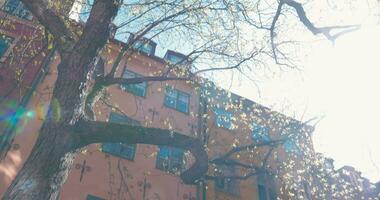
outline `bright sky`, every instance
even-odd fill
[[[373,182],[380,181],[380,125],[380,93],[380,55],[379,51],[380,43],[380,22],[380,17],[363,11],[360,22],[363,26],[359,31],[345,35],[338,39],[335,45],[321,40],[309,42],[311,51],[303,62],[302,71],[290,70],[286,72],[279,72],[258,78],[258,85],[261,95],[258,94],[258,89],[251,84],[246,84],[244,79],[233,85],[231,89],[241,95],[304,121],[316,116],[324,116],[322,120],[317,124],[313,139],[316,151],[321,152],[335,160],[335,167],[338,168],[344,165],[350,165],[363,172],[363,176],[368,178]]]

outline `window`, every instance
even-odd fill
[[[189,112],[189,101],[190,95],[184,92],[174,89],[170,87],[167,87],[166,90],[164,102],[164,105],[168,107],[173,108],[177,110],[182,112],[187,113]]]
[[[147,40],[146,41],[138,40],[140,41],[136,41],[133,45],[133,47],[134,49],[144,53],[148,55],[153,55],[154,53],[154,51],[155,45],[151,42]]]
[[[259,183],[258,188],[259,200],[264,200],[268,199],[266,197],[266,189],[264,185],[260,185]]]
[[[15,39],[9,36],[5,35],[4,35],[0,33],[0,57],[4,56],[4,55],[7,51],[10,46],[14,40]]]
[[[102,151],[109,154],[124,158],[128,160],[134,160],[136,145],[134,144],[113,143],[103,143],[102,147]]]
[[[218,191],[222,191],[227,193],[231,195],[238,196],[240,195],[239,184],[239,180],[235,179],[223,178],[224,177],[219,177],[215,179],[215,189]],[[236,174],[236,168],[234,167],[229,166],[227,167],[223,167],[220,172],[219,172],[221,176],[235,176]]]
[[[134,160],[134,158],[136,150],[136,144],[132,144],[114,143],[103,143],[102,146],[102,151],[105,153],[111,154],[117,156],[130,160]],[[130,118],[126,116],[111,112],[109,119],[110,122],[125,124],[136,125],[141,124],[137,121]]]
[[[161,170],[167,171],[171,173],[176,173],[180,171],[183,167],[184,162],[183,159],[184,152],[180,149],[169,147],[163,146],[158,147],[160,148],[157,157],[156,164],[156,168],[160,169]]]
[[[146,94],[147,84],[147,82],[141,82],[143,83],[133,84],[127,84],[121,85],[121,88],[131,93],[132,93],[137,96],[142,96],[143,98]],[[128,70],[125,70],[123,74],[123,78],[133,78],[142,77],[142,76],[138,74]]]
[[[109,122],[124,124],[135,125],[140,125],[140,122],[129,117],[124,115],[113,112],[111,112],[109,118]]]
[[[3,9],[8,13],[14,15],[23,19],[31,20],[32,19],[32,15],[25,7],[20,0],[8,0],[4,5]]]
[[[269,135],[269,129],[266,127],[259,125],[255,123],[253,123],[252,134],[252,139],[258,142],[267,142],[271,141],[271,139]]]
[[[177,56],[173,55],[169,55],[167,58],[167,60],[173,64],[178,64],[183,61],[183,58],[181,58]]]
[[[284,148],[287,153],[294,153],[299,154],[300,152],[299,148],[296,145],[292,140],[286,140],[283,145],[284,145]]]
[[[186,56],[182,54],[169,50],[166,54],[165,53],[164,59],[174,65],[181,64],[185,64],[183,63],[187,62]]]
[[[218,108],[214,108],[215,120],[215,124],[219,127],[225,128],[228,129],[232,129],[232,113],[225,110],[226,109]]]
[[[91,195],[87,195],[86,200],[105,200],[105,199]]]
[[[276,194],[274,178],[272,176],[264,175],[259,175],[257,179],[258,181],[258,192],[259,200],[276,200],[277,198],[277,194]],[[268,179],[267,181],[264,179]]]

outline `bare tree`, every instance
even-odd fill
[[[334,26],[317,28],[308,18],[302,4],[292,0],[274,1],[269,5],[260,1],[204,1],[200,0],[184,1],[175,1],[145,0],[141,1],[95,0],[90,7],[88,20],[82,25],[75,25],[59,12],[61,7],[71,5],[72,1],[22,0],[26,7],[30,10],[41,25],[52,37],[61,61],[58,66],[58,76],[53,92],[48,115],[60,115],[59,121],[47,117],[42,126],[37,140],[29,157],[2,199],[57,199],[61,187],[65,181],[76,153],[80,149],[92,143],[116,142],[149,144],[170,146],[188,150],[196,160],[190,168],[180,174],[184,183],[191,184],[202,178],[215,179],[215,175],[206,175],[209,168],[209,163],[219,165],[234,165],[249,169],[247,174],[229,178],[245,179],[253,175],[266,171],[264,161],[263,166],[256,166],[230,159],[234,153],[254,149],[261,145],[273,148],[284,140],[280,138],[267,143],[236,147],[221,157],[209,159],[202,140],[164,129],[96,121],[91,109],[103,88],[116,84],[133,84],[152,81],[183,80],[196,81],[199,74],[214,70],[239,69],[266,62],[269,58],[273,58],[277,63],[290,66],[289,59],[276,42],[279,19],[289,12],[289,8],[294,9],[302,24],[314,34],[322,34],[328,39],[332,40],[358,26]],[[192,63],[188,68],[180,71],[176,65],[169,65],[161,75],[136,78],[128,78],[116,77],[115,73],[121,58],[128,55],[130,48],[143,37],[167,41],[171,38],[176,38],[188,48],[186,59]],[[118,34],[127,34],[130,39],[122,49],[110,73],[106,74],[100,70],[93,81],[90,77],[100,60],[99,52],[104,49],[116,27]],[[331,34],[330,30],[343,29],[336,34]],[[209,67],[211,63],[217,64],[218,68]],[[114,20],[119,11],[118,19]]]

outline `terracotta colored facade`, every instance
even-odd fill
[[[288,132],[296,131],[301,137],[305,146],[312,149],[310,137],[312,129],[299,122],[244,98],[217,88],[207,81],[200,84],[182,81],[146,82],[137,86],[112,86],[106,89],[104,97],[95,105],[96,121],[123,120],[127,123],[137,123],[144,126],[170,129],[194,137],[200,137],[207,145],[210,159],[223,155],[234,147],[265,141],[267,139],[253,136],[253,128],[258,127],[264,129],[271,139],[279,138]],[[288,199],[280,193],[282,186],[280,181],[262,175],[250,176],[245,179],[224,179],[206,180],[197,185],[184,185],[171,167],[179,164],[176,160],[164,161],[161,166],[159,158],[166,148],[152,145],[116,146],[109,144],[93,144],[84,149],[76,158],[70,173],[59,197],[64,200],[106,199],[108,200],[135,199],[191,200],[218,199],[273,199],[277,197]],[[59,57],[53,54],[44,62],[49,52],[47,48],[46,53],[29,67],[30,71],[24,80],[30,85],[37,77],[36,75],[43,67],[42,63],[46,63],[49,67],[33,90],[33,95],[27,100],[26,111],[32,111],[33,117],[25,121],[13,142],[7,156],[0,164],[0,198],[28,156],[37,136],[51,98],[51,93],[57,74],[56,67],[59,62]],[[171,56],[180,56],[181,54],[169,51],[165,59],[154,56],[154,44],[149,54],[142,49],[128,53],[121,61],[117,69],[117,76],[148,76],[161,73],[171,60]],[[300,147],[287,148],[290,144],[277,146],[272,150],[268,147],[259,148],[254,152],[246,152],[235,154],[231,158],[253,165],[261,165],[268,151],[272,152],[268,158],[267,164],[269,169],[276,169],[290,157],[299,157]],[[118,41],[111,41],[102,54],[106,72],[110,71],[123,43]],[[3,20],[16,25],[15,33],[23,35],[24,25],[27,36],[35,36],[33,22],[5,16]],[[210,166],[209,174],[218,175],[217,173],[234,176],[248,174],[247,169]],[[191,156],[181,152],[182,157],[186,162],[181,165],[185,168],[190,167],[192,160]],[[13,84],[7,81],[2,81],[0,88],[9,88],[2,83]],[[172,156],[178,151],[171,149],[168,154]],[[1,29],[8,33],[6,26],[1,25]],[[6,77],[10,77],[9,72],[4,72]],[[9,66],[7,61],[2,64]],[[0,73],[5,69],[1,68]],[[39,46],[43,46],[41,41]]]

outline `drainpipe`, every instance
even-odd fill
[[[45,77],[48,71],[49,65],[51,62],[53,55],[55,54],[56,46],[54,46],[45,58],[42,64],[42,66],[36,77],[32,82],[31,87],[22,98],[18,106],[18,109],[26,107],[33,94],[37,87],[42,81]],[[0,135],[0,161],[4,159],[6,157],[7,153],[9,150],[13,141],[15,135],[14,132],[21,117],[15,114],[16,115],[12,116],[12,121],[15,121],[11,125],[7,126],[1,137]]]

